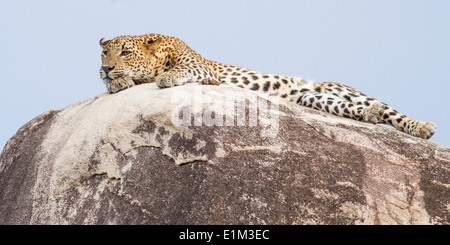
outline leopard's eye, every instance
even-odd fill
[[[102,54],[106,56],[108,52],[106,51],[101,52],[104,53]]]
[[[128,51],[122,51],[120,54],[120,56],[125,56],[130,54],[132,52]]]

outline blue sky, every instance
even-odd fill
[[[0,61],[1,78],[0,103],[0,150],[8,140],[25,123],[49,109],[59,109],[69,104],[88,99],[105,92],[105,88],[99,77],[98,71],[101,64],[99,41],[102,37],[112,38],[120,35],[137,35],[149,33],[156,33],[179,37],[207,59],[240,66],[259,71],[290,76],[299,76],[317,81],[329,81],[340,82],[353,87],[390,105],[399,111],[415,119],[437,123],[437,132],[431,141],[450,147],[450,105],[448,97],[450,86],[450,0],[297,0],[283,1],[246,0],[206,1],[171,0],[155,1],[123,0],[31,1],[0,1],[0,45],[2,53]]]

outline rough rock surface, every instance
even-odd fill
[[[160,90],[153,83],[137,86],[113,95],[104,94],[95,98],[42,114],[25,125],[8,141],[0,157],[0,224],[450,224],[450,149],[428,141],[412,137],[389,128],[362,123],[307,109],[294,104],[269,102],[249,91],[226,86],[203,86],[195,84]],[[217,121],[211,126],[210,120],[232,115],[234,104],[221,102],[220,98],[230,97],[242,102],[247,98],[245,109],[235,113],[247,118],[243,127],[237,121]],[[250,119],[255,115],[252,106],[260,109],[261,120],[256,123]],[[270,116],[264,119],[264,108],[255,106],[266,105]],[[181,109],[189,109],[185,115]],[[192,126],[180,124],[190,122]]]

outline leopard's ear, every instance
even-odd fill
[[[160,43],[162,39],[161,37],[149,37],[149,38],[145,40],[145,44],[148,45],[155,45]]]
[[[145,39],[143,43],[143,45],[150,53],[154,53],[155,52],[157,48],[160,44],[162,40],[162,38],[160,37],[150,37],[146,39]]]
[[[101,38],[103,39],[100,39],[99,43],[102,48],[106,48],[105,47],[111,40],[105,38]]]

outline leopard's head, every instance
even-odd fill
[[[149,35],[137,36],[120,36],[110,40],[103,38],[100,41],[100,45],[103,49],[101,54],[102,60],[102,65],[100,69],[100,74],[101,78],[106,84],[119,77],[130,77],[136,84],[143,83],[154,82],[155,77],[159,74],[164,67],[167,57],[167,49],[166,51],[161,47],[165,37],[161,35],[153,34],[147,34]]]

